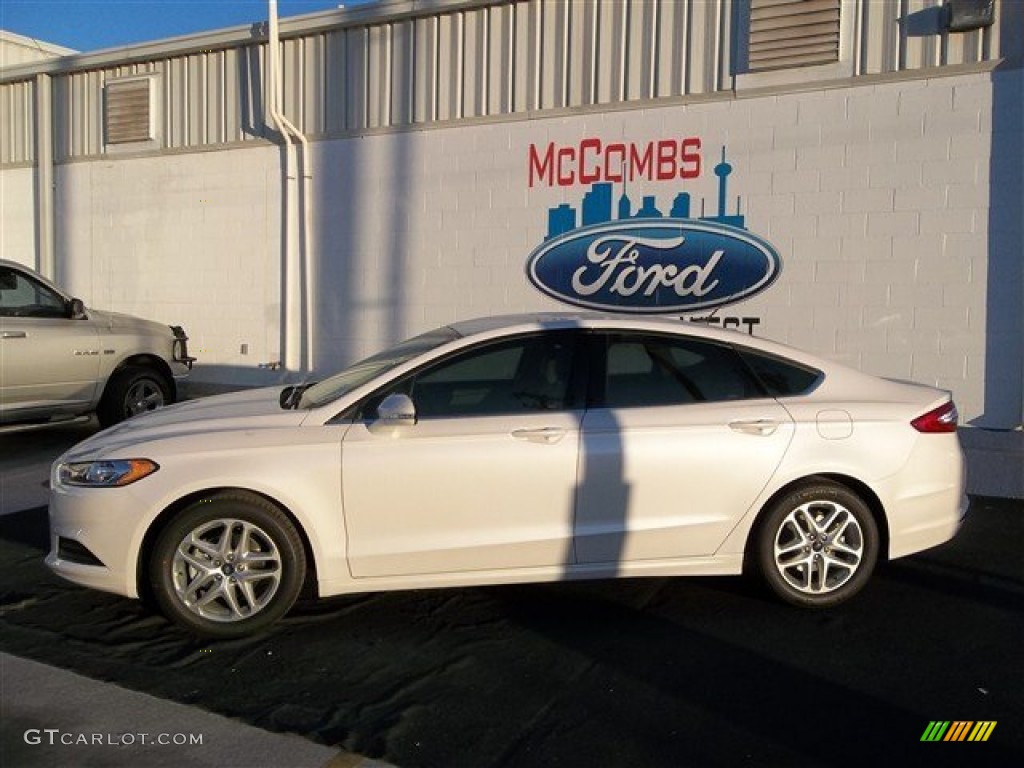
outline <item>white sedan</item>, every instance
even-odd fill
[[[903,557],[952,539],[965,513],[963,458],[956,433],[957,413],[949,394],[929,387],[875,378],[768,341],[672,320],[580,315],[506,316],[462,322],[418,336],[313,385],[239,393],[185,403],[131,419],[80,443],[55,462],[51,477],[49,567],[73,582],[131,597],[152,596],[167,616],[203,637],[231,637],[260,630],[285,615],[304,587],[321,596],[384,590],[594,578],[755,573],[783,600],[810,607],[836,605],[864,587],[878,559]]]

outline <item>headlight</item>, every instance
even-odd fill
[[[155,472],[159,467],[156,463],[147,459],[129,459],[127,460],[105,460],[62,464],[58,471],[59,482],[66,485],[88,487],[122,487],[137,481]]]

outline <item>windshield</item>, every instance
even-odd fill
[[[333,376],[310,386],[304,391],[298,404],[298,408],[315,408],[331,402],[370,381],[374,378],[420,355],[460,337],[459,333],[448,327],[443,327],[402,342],[395,346],[356,363]]]

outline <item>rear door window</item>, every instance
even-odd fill
[[[821,371],[789,360],[744,348],[737,348],[738,353],[755,374],[767,392],[774,397],[781,397],[801,395],[811,391],[819,382],[823,375]]]
[[[648,334],[611,334],[604,337],[604,375],[598,398],[603,407],[614,408],[675,405],[738,400],[763,396],[763,392],[733,349],[726,345],[696,339]]]

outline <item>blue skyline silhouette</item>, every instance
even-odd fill
[[[577,209],[566,202],[548,209],[548,221],[547,240],[583,227],[617,221],[667,218],[656,205],[656,195],[642,195],[640,206],[634,211],[635,204],[626,191],[626,185],[623,181],[623,192],[617,203],[613,206],[613,182],[600,182],[592,185],[583,196],[580,207],[581,219],[577,225]],[[689,192],[678,192],[673,199],[668,218],[709,221],[744,229],[745,216],[739,214],[741,198],[737,197],[736,214],[726,213],[727,181],[733,170],[732,165],[727,162],[723,145],[721,161],[712,170],[719,179],[717,216],[691,217],[691,196]],[[617,215],[612,217],[614,207]]]

